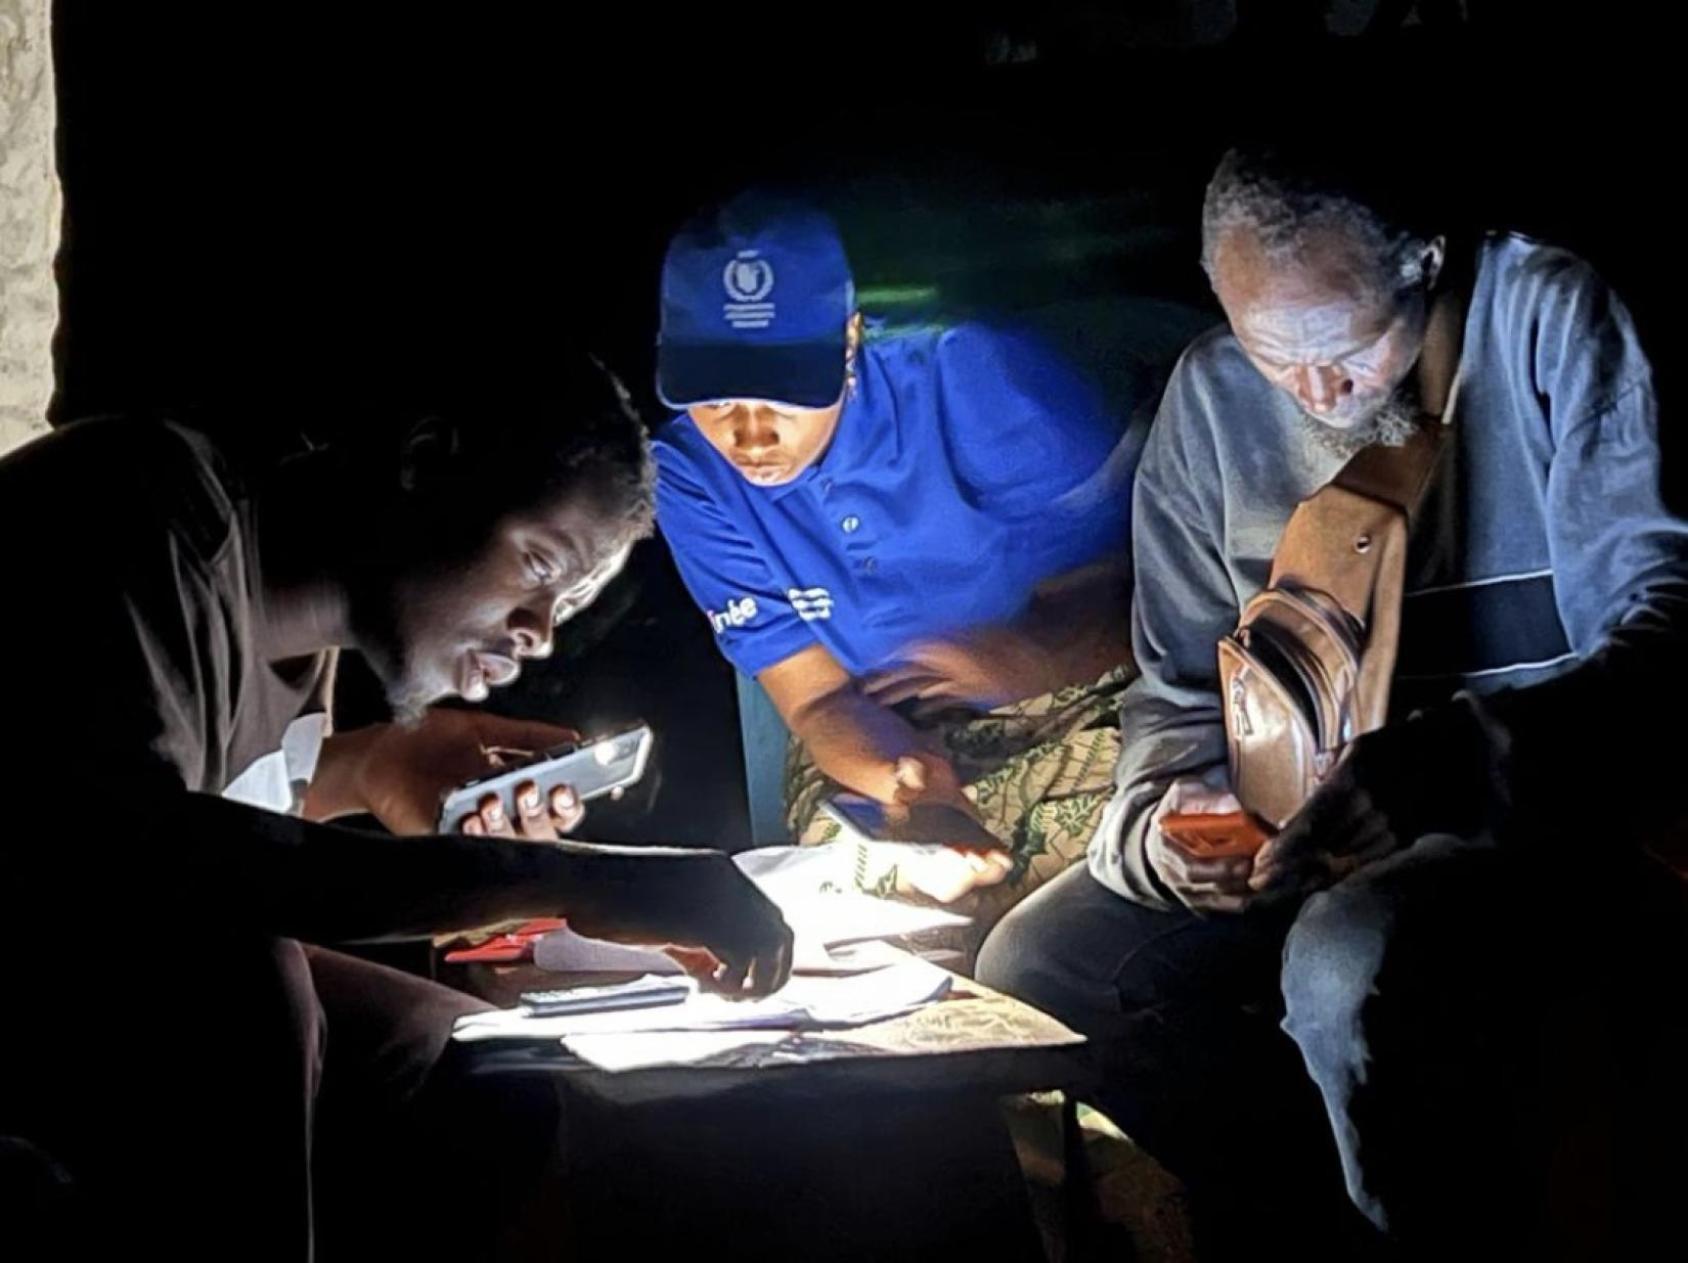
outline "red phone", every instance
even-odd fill
[[[1168,839],[1192,856],[1202,858],[1224,858],[1236,856],[1253,856],[1271,835],[1271,830],[1246,810],[1228,813],[1208,814],[1169,813],[1159,821],[1159,828]]]

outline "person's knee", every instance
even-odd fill
[[[977,959],[975,974],[979,981],[992,988],[1036,1004],[1046,976],[1044,955],[1048,948],[1049,928],[1039,910],[1039,901],[1033,898],[1019,904],[998,922],[981,947]]]
[[[1350,881],[1309,897],[1285,941],[1281,981],[1285,1009],[1284,1026],[1317,1072],[1321,1062],[1364,1057],[1366,1026],[1379,998],[1378,981],[1394,930],[1391,905],[1369,883]]]
[[[492,1007],[482,1000],[400,970],[325,948],[310,946],[304,950],[310,976],[327,1016],[336,1080],[356,1086],[366,1105],[400,1106],[417,1094],[435,1074],[447,1050],[456,1018]]]
[[[1128,950],[1121,944],[1133,941],[1132,905],[1099,885],[1083,868],[1073,868],[1038,890],[1001,920],[982,945],[974,973],[983,984],[1022,1000],[1089,1035],[1097,1035],[1118,1016],[1119,1004],[1112,964]]]
[[[1451,991],[1469,990],[1469,959],[1489,955],[1484,945],[1496,943],[1500,924],[1493,895],[1507,879],[1506,859],[1488,840],[1432,834],[1306,900],[1285,942],[1281,981],[1286,1014],[1284,1026],[1312,1061],[1319,1049],[1340,1045],[1352,1055],[1366,1055],[1366,1043],[1387,1025],[1393,1033],[1412,1028],[1426,1003],[1442,1004]]]

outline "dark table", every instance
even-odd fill
[[[1088,1074],[1082,1049],[1035,1047],[888,1056],[849,1051],[846,1047],[814,1062],[815,1047],[798,1036],[773,1052],[758,1050],[764,1064],[650,1068],[611,1074],[586,1065],[555,1042],[462,1044],[456,1050],[476,1078],[544,1079],[554,1087],[562,1104],[572,1258],[787,1260],[1010,1260],[1042,1263],[1045,1250],[998,1102],[1005,1096],[1047,1089],[1081,1090]],[[505,969],[464,979],[469,988],[502,1003],[524,990],[557,983],[556,975]]]

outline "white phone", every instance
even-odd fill
[[[521,762],[501,768],[459,786],[444,798],[437,826],[440,833],[455,832],[461,819],[474,813],[487,793],[496,793],[504,803],[507,814],[514,818],[512,797],[515,786],[531,780],[547,800],[552,789],[565,785],[572,787],[581,803],[629,786],[641,779],[649,759],[653,738],[650,726],[642,724],[590,741],[554,747]]]

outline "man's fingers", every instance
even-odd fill
[[[1324,849],[1333,837],[1341,836],[1347,815],[1346,802],[1331,803],[1316,793],[1298,814],[1291,818],[1282,830],[1268,838],[1254,857],[1254,870],[1257,875],[1285,866],[1292,866],[1301,862],[1317,848]]]
[[[859,687],[865,695],[878,700],[884,692],[899,686],[908,679],[926,675],[925,671],[913,667],[905,663],[899,663],[870,673],[861,679]]]
[[[485,836],[485,829],[478,814],[469,814],[460,818],[456,825],[457,831],[468,835]]]
[[[1247,856],[1204,857],[1190,854],[1173,844],[1168,847],[1168,853],[1175,858],[1171,866],[1176,880],[1189,887],[1214,886],[1238,890],[1245,886],[1253,869],[1253,861]]]
[[[1320,857],[1313,851],[1311,841],[1307,834],[1292,822],[1291,826],[1273,838],[1256,854],[1248,885],[1256,891],[1279,890],[1294,884],[1302,872],[1310,867],[1323,867]]]
[[[940,903],[951,903],[973,888],[978,875],[965,856],[951,848],[912,848],[898,860],[899,877],[920,893]]]
[[[1237,913],[1245,910],[1253,901],[1248,894],[1224,893],[1214,890],[1193,890],[1185,892],[1185,900],[1193,907],[1204,912]]]
[[[1314,846],[1325,846],[1330,838],[1338,834],[1345,818],[1353,814],[1349,794],[1333,792],[1333,787],[1327,783],[1314,793],[1281,830],[1268,839],[1256,854],[1256,871],[1269,870],[1281,864],[1294,862]]]
[[[478,804],[478,814],[485,832],[490,835],[508,837],[515,837],[515,831],[502,802],[498,794],[488,794],[482,798]]]
[[[670,946],[663,949],[665,954],[675,961],[687,975],[699,980],[707,982],[712,981],[722,963],[714,953],[705,948]]]
[[[1277,868],[1263,878],[1259,877],[1250,881],[1251,890],[1256,900],[1263,904],[1276,904],[1307,895],[1329,883],[1329,870],[1322,864],[1310,861]]]
[[[1253,865],[1253,876],[1257,887],[1270,880],[1270,875],[1281,868],[1294,864],[1307,847],[1302,829],[1292,823],[1289,827],[1268,839],[1255,854]]]
[[[484,832],[500,836],[520,836],[526,839],[549,841],[578,826],[586,811],[571,787],[558,786],[547,797],[532,780],[519,783],[514,790],[514,821],[507,819],[503,804],[495,794],[482,799],[477,817]]]
[[[787,941],[782,943],[770,953],[759,954],[752,963],[748,978],[749,993],[753,996],[760,997],[771,994],[783,986],[789,977],[791,966],[791,943]]]
[[[1249,878],[1252,870],[1251,858],[1246,856],[1208,857],[1192,856],[1168,840],[1155,863],[1162,877],[1189,906],[1205,912],[1241,912],[1252,900]]]
[[[938,717],[954,713],[959,708],[975,712],[978,708],[960,694],[958,690],[947,686],[922,696],[920,700],[900,712],[913,723],[924,724]]]
[[[920,760],[905,756],[897,759],[893,769],[893,779],[895,784],[894,801],[899,804],[907,804],[916,800],[927,788],[927,770]]]
[[[1280,869],[1299,869],[1311,865],[1328,871],[1332,855],[1353,853],[1370,844],[1380,823],[1365,792],[1332,782],[1322,787],[1279,833],[1270,838],[1255,857],[1255,885],[1257,889],[1276,888],[1288,880],[1273,876]]]
[[[544,797],[533,781],[524,781],[515,786],[514,799],[517,816],[518,832],[528,840],[556,840],[557,832]]]
[[[1399,849],[1399,841],[1387,825],[1380,820],[1374,820],[1370,828],[1352,840],[1350,849],[1325,857],[1327,869],[1333,881],[1341,879]]]
[[[565,834],[571,832],[583,821],[586,813],[585,805],[580,800],[572,786],[562,785],[554,788],[550,795],[549,806],[556,832]]]
[[[503,747],[536,752],[560,745],[581,740],[579,732],[569,727],[534,720],[516,719],[476,712],[475,730],[483,745]]]
[[[892,802],[885,804],[887,823],[905,823],[908,818],[908,807],[920,801],[924,790],[903,785],[898,785],[893,792]]]
[[[1298,895],[1305,895],[1330,885],[1396,849],[1395,840],[1385,825],[1377,820],[1363,825],[1358,835],[1345,840],[1345,845],[1354,848],[1333,852],[1324,848],[1303,848],[1284,856],[1269,868],[1257,868],[1249,884],[1258,893],[1275,901]]]
[[[878,681],[863,689],[867,696],[879,704],[889,707],[898,705],[906,701],[936,697],[942,695],[947,683],[942,677],[921,672],[901,675],[893,679]]]
[[[671,959],[692,978],[708,984],[716,975],[717,969],[721,969],[721,958],[705,947],[681,947],[669,946],[662,949],[663,955]]]
[[[1013,868],[1013,858],[1003,852],[985,852],[971,851],[963,853],[975,874],[972,884],[974,888],[982,888],[996,885],[1007,879]]]
[[[714,981],[714,989],[727,998],[742,998],[745,994],[745,983],[751,964],[751,960],[730,960],[723,964]]]

